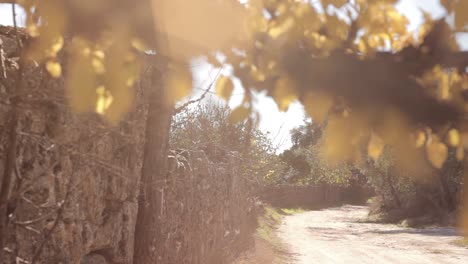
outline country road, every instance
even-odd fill
[[[362,222],[368,211],[368,207],[347,205],[337,208],[333,208],[316,211],[309,211],[297,214],[285,216],[278,230],[278,234],[292,256],[288,263],[301,264],[324,263],[367,263],[372,264],[379,263],[442,263],[446,264],[457,263],[468,263],[468,249],[453,245],[453,241],[461,238],[453,228],[435,228],[413,229],[392,225],[369,223]]]

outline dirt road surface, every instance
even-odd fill
[[[445,264],[458,263],[468,264],[468,249],[451,244],[456,240],[460,238],[454,228],[434,228],[416,229],[406,228],[395,225],[368,223],[363,222],[368,212],[368,207],[347,205],[337,208],[333,208],[316,211],[309,211],[284,217],[283,222],[278,230],[278,235],[292,254],[292,260],[286,263],[303,264],[318,263],[322,264],[333,263],[367,263],[371,264],[382,263],[441,263]]]

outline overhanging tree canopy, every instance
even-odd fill
[[[427,173],[428,164],[437,169],[441,168],[446,160],[449,147],[456,148],[458,158],[463,159],[468,140],[468,127],[465,119],[467,107],[468,83],[466,68],[468,64],[468,53],[460,50],[455,38],[455,34],[468,31],[468,0],[440,0],[452,22],[448,24],[445,19],[435,21],[424,12],[425,23],[415,32],[408,31],[408,19],[395,8],[396,0],[326,0],[316,1],[280,0],[223,1],[143,0],[136,1],[120,0],[50,0],[46,1],[24,0],[8,1],[2,3],[18,3],[26,12],[26,29],[31,37],[25,55],[42,63],[54,78],[65,74],[71,106],[77,111],[96,111],[115,123],[130,108],[132,100],[131,87],[141,71],[144,61],[138,53],[151,51],[157,59],[169,61],[168,70],[165,78],[168,89],[168,100],[177,101],[191,92],[191,73],[187,64],[192,57],[204,55],[216,66],[231,65],[233,75],[221,78],[217,86],[218,93],[228,100],[232,91],[232,78],[238,78],[246,92],[243,103],[233,111],[233,120],[245,119],[253,111],[252,92],[266,90],[276,101],[280,110],[286,110],[291,102],[298,99],[316,122],[328,119],[323,152],[329,159],[359,162],[363,158],[358,149],[363,143],[367,145],[367,154],[375,159],[379,158],[385,144],[392,144],[402,166],[407,166],[421,174]],[[68,56],[66,65],[61,65],[57,57],[67,42],[66,48]]]

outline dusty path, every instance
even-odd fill
[[[283,224],[279,227],[278,234],[294,256],[290,263],[306,264],[317,263],[367,263],[371,264],[382,263],[441,263],[445,264],[456,263],[468,263],[468,250],[450,243],[459,238],[453,228],[439,228],[411,229],[398,226],[359,222],[366,217],[369,208],[362,206],[347,206],[317,211],[310,211],[284,217]]]

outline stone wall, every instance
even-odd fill
[[[9,210],[10,218],[7,230],[6,253],[1,263],[15,263],[19,260],[40,263],[94,263],[97,254],[108,263],[130,263],[132,259],[139,179],[141,170],[142,151],[146,109],[143,102],[139,99],[132,110],[118,126],[111,126],[97,114],[73,114],[68,106],[63,79],[52,79],[42,67],[31,61],[24,65],[24,78],[22,90],[18,91],[19,84],[17,79],[18,57],[6,57],[10,54],[20,54],[13,49],[15,41],[4,34],[1,38],[5,68],[1,68],[7,78],[1,77],[0,88],[0,118],[1,122],[0,167],[2,180],[8,145],[12,144],[12,138],[7,132],[13,122],[17,123],[14,179],[10,193]],[[142,98],[141,89],[136,89],[137,98]],[[16,120],[11,119],[16,110]]]
[[[71,112],[67,102],[63,79],[52,79],[41,66],[29,61],[24,69],[24,90],[16,97],[18,84],[16,77],[18,61],[14,37],[8,37],[9,28],[0,26],[1,49],[4,55],[0,73],[0,181],[4,177],[3,172],[11,137],[7,134],[14,108],[17,113],[17,143],[14,176],[8,207],[10,217],[6,236],[7,242],[1,263],[83,263],[132,263],[133,255],[134,232],[138,207],[139,187],[141,171],[147,106],[144,90],[150,87],[149,78],[143,77],[135,87],[136,101],[132,109],[117,126],[110,125],[97,114],[78,114]],[[164,190],[164,203],[160,215],[163,221],[160,254],[161,263],[225,263],[236,253],[248,247],[255,222],[253,204],[248,187],[237,174],[238,160],[230,155],[226,160],[214,163],[208,160],[203,152],[194,152],[184,156],[175,153],[171,156],[172,170],[168,175]]]

